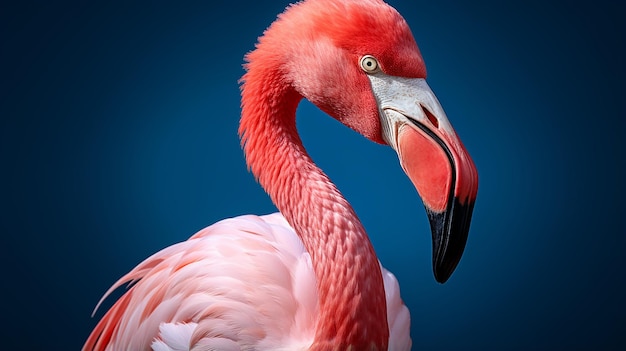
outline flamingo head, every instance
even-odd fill
[[[397,152],[402,168],[415,186],[422,199],[430,221],[433,243],[433,269],[436,281],[443,283],[448,279],[457,266],[465,247],[478,184],[477,172],[474,163],[449,122],[439,102],[425,81],[426,69],[418,47],[406,22],[395,9],[379,0],[308,0],[289,7],[259,40],[256,50],[248,55],[248,75],[252,75],[255,64],[264,73],[271,67],[276,67],[282,84],[290,86],[296,92],[342,123],[375,142],[387,144]]]

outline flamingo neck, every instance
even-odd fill
[[[300,237],[311,258],[317,281],[319,314],[312,350],[344,350],[350,347],[359,350],[387,350],[388,332],[385,292],[380,267],[369,238],[351,206],[321,169],[316,166],[304,148],[296,130],[295,119],[296,108],[302,97],[292,88],[279,79],[267,81],[271,74],[258,74],[251,69],[244,77],[245,82],[242,88],[242,115],[240,127],[244,152],[250,169],[275,204]]]

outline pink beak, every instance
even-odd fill
[[[424,79],[411,79],[388,76],[381,73],[369,75],[379,106],[384,139],[398,154],[402,168],[413,183],[421,197],[424,204],[430,221],[433,244],[433,268],[435,279],[441,283],[447,281],[459,263],[466,244],[478,185],[478,179],[476,167],[448,120],[440,104]]]

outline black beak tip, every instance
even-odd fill
[[[433,244],[433,269],[435,280],[440,283],[445,283],[450,277],[456,268],[463,254],[466,244],[474,205],[474,201],[469,201],[463,204],[455,197],[446,210],[442,212],[427,211],[431,227]]]
[[[439,267],[435,266],[433,267],[433,271],[435,279],[438,283],[444,284],[449,279],[456,267],[456,265],[452,267],[450,266],[446,266],[448,267],[442,266]]]

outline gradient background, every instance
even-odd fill
[[[611,0],[587,4],[564,1],[389,1],[408,20],[428,66],[430,84],[478,166],[481,184],[466,252],[457,270],[446,285],[438,285],[432,277],[430,233],[422,204],[391,149],[368,142],[305,102],[299,108],[299,127],[308,150],[344,193],[362,219],[385,266],[396,273],[411,312],[414,349],[441,350],[618,349],[626,346],[624,185],[625,43],[624,9]],[[24,1],[16,8],[0,8],[1,44],[1,229],[2,299],[0,314],[6,326],[0,330],[3,348],[14,350],[78,350],[98,319],[89,317],[99,298],[115,280],[153,252],[184,239],[218,219],[246,213],[265,214],[276,209],[246,170],[237,136],[241,59],[288,1],[141,2],[100,4]]]

